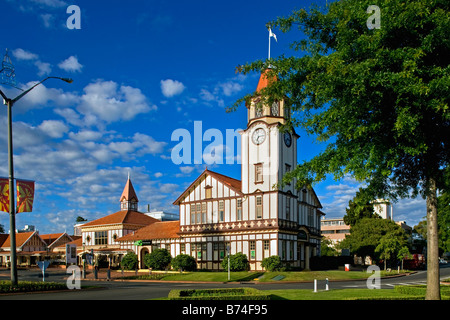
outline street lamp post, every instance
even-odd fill
[[[13,154],[12,120],[12,108],[15,103],[37,86],[49,79],[59,79],[68,83],[73,83],[72,79],[56,77],[48,77],[29,88],[13,99],[8,98],[0,89],[0,94],[3,98],[3,102],[7,107],[8,136],[8,157],[9,179],[9,204],[10,226],[10,251],[11,273],[11,285],[16,287],[18,283],[17,276],[17,260],[16,251],[15,220],[14,177]]]

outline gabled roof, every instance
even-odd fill
[[[122,241],[124,242],[129,241],[133,242],[139,240],[167,239],[170,238],[178,238],[179,236],[178,234],[180,226],[180,222],[179,220],[173,221],[157,222],[142,228],[138,230],[133,233],[126,235],[120,238],[116,239],[116,241]]]
[[[242,196],[241,185],[241,181],[221,174],[205,169],[193,183],[174,201],[173,205],[178,205],[180,202],[190,191],[197,183],[197,182],[201,180],[208,175],[215,178],[216,179],[224,184],[237,193],[241,194]]]
[[[81,228],[84,228],[90,226],[108,225],[117,224],[125,224],[140,225],[145,226],[159,221],[159,220],[148,216],[142,213],[136,211],[128,210],[123,210],[98,219],[87,223],[82,225]]]
[[[56,241],[64,235],[67,233],[53,233],[55,234],[50,234],[40,235],[40,236],[44,242],[48,245],[50,245]]]
[[[128,179],[122,194],[120,198],[120,202],[124,201],[132,201],[130,200],[138,201],[138,199],[135,191],[130,179],[128,177]]]
[[[38,231],[32,231],[30,232],[24,232],[16,233],[16,248],[19,248],[26,244],[26,242],[34,236],[35,236],[42,241],[44,247],[46,244],[42,239],[37,232]],[[10,243],[10,234],[6,234],[1,237],[0,236],[1,247],[4,248],[10,248],[11,244]]]

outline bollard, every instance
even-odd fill
[[[317,281],[318,280],[314,279],[314,293],[318,292],[317,291]]]
[[[329,289],[329,285],[328,278],[326,278],[326,283],[325,290],[328,291]]]
[[[94,279],[96,279],[97,281],[98,277],[98,272],[97,268],[94,268]]]
[[[111,278],[111,271],[108,267],[107,272],[107,280],[109,281]]]

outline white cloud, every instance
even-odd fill
[[[57,0],[31,0],[31,2],[33,2],[37,4],[46,6],[54,8],[60,8],[68,5],[67,4],[65,1]]]
[[[63,61],[58,64],[58,67],[66,71],[71,72],[81,72],[81,69],[84,67],[78,62],[78,58],[75,56],[70,56],[70,57]]]
[[[50,74],[51,70],[51,64],[40,60],[38,55],[34,53],[28,51],[21,48],[16,49],[12,51],[14,57],[19,60],[28,61],[33,61],[34,65],[38,68],[38,76],[42,76]]]
[[[57,120],[44,120],[38,127],[40,130],[49,136],[53,138],[61,138],[64,134],[68,132],[69,128],[61,121]]]
[[[46,13],[44,14],[40,14],[40,18],[42,19],[43,23],[46,28],[50,28],[52,25],[53,19],[54,21],[54,16],[52,14]]]
[[[51,68],[51,64],[49,63],[43,62],[39,60],[38,60],[34,63],[38,70],[38,75],[41,76],[48,75],[50,74],[52,69]]]
[[[140,89],[134,88],[129,86],[119,85],[113,81],[103,81],[99,80],[94,83],[87,85],[84,89],[85,94],[81,98],[81,103],[76,109],[85,116],[85,124],[90,125],[96,125],[99,119],[108,123],[121,120],[130,120],[134,118],[139,114],[148,112],[156,109],[156,106],[150,106],[145,95],[143,95]]]
[[[20,48],[19,48],[12,51],[14,57],[19,60],[34,60],[38,59],[38,55],[25,50]]]
[[[180,94],[184,91],[185,87],[182,83],[176,80],[168,79],[166,80],[161,80],[161,89],[164,96],[169,98]]]
[[[196,167],[185,166],[183,167],[179,167],[179,170],[184,174],[190,174],[195,168]]]

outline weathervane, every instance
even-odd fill
[[[0,72],[0,84],[5,84],[14,87],[16,87],[15,70],[11,60],[8,54],[8,49],[6,49],[6,52],[4,56]]]

